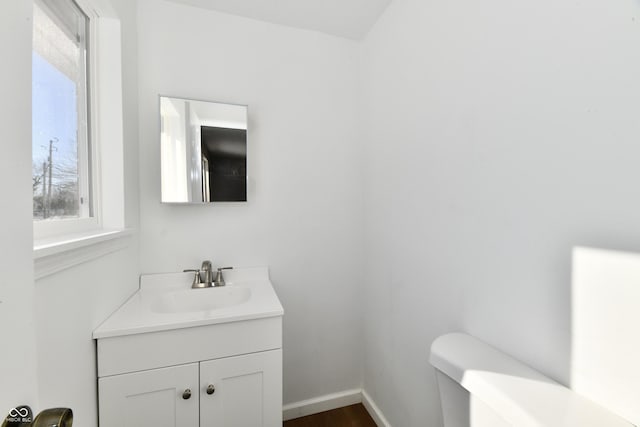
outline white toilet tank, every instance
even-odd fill
[[[633,424],[607,410],[474,337],[461,333],[452,333],[436,338],[431,347],[430,362],[436,370],[445,427],[570,427],[633,427]]]

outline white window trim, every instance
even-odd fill
[[[56,221],[55,232],[38,230],[38,222],[34,222],[34,266],[36,279],[124,248],[129,244],[132,231],[125,229],[124,210],[124,182],[121,43],[120,22],[107,0],[75,0],[90,18],[91,56],[90,77],[92,132],[92,147],[93,187],[94,195],[93,200],[94,218]]]
[[[83,233],[65,236],[64,239],[58,237],[50,241],[44,240],[34,247],[34,276],[36,280],[91,260],[123,249],[129,246],[134,231],[126,230],[117,230]]]

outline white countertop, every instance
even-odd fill
[[[250,268],[240,268],[224,271],[225,287],[216,287],[200,289],[190,289],[194,273],[173,273],[142,275],[140,279],[140,289],[133,295],[116,311],[103,322],[93,333],[94,339],[161,331],[191,327],[279,316],[283,315],[284,311],[270,281],[267,267],[254,267]],[[242,287],[250,289],[250,296],[248,300],[239,304],[212,310],[160,313],[153,310],[152,305],[159,295],[170,292],[185,291],[210,295],[205,293],[220,292],[233,287]]]

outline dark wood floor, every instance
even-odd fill
[[[375,423],[362,404],[357,404],[349,406],[287,421],[283,422],[283,427],[376,427]]]

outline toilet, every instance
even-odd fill
[[[438,337],[431,346],[430,363],[435,368],[443,413],[444,427],[534,427],[633,427],[634,425],[603,407],[576,393],[535,370],[474,337],[463,333],[452,333]]]

